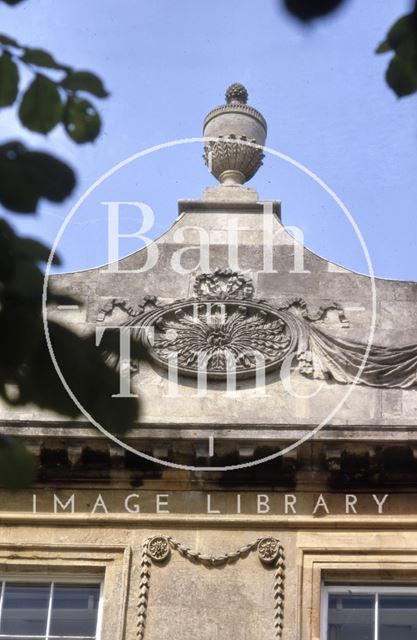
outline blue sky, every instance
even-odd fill
[[[303,27],[282,10],[280,0],[176,0],[59,0],[28,0],[15,9],[1,7],[2,31],[29,45],[48,49],[60,61],[100,74],[112,94],[107,100],[97,101],[104,123],[102,134],[93,145],[76,146],[59,129],[47,138],[20,130],[10,109],[1,112],[3,138],[22,137],[32,146],[53,151],[77,169],[78,183],[75,194],[60,207],[44,203],[36,217],[11,216],[20,231],[52,243],[67,213],[84,191],[101,175],[122,159],[153,145],[201,135],[203,117],[213,107],[223,102],[224,91],[231,82],[244,82],[250,93],[249,103],[260,110],[269,122],[267,145],[298,160],[320,176],[345,202],[365,238],[377,276],[417,280],[416,246],[417,242],[417,96],[398,100],[384,82],[384,72],[390,56],[375,56],[374,50],[394,21],[410,9],[410,0],[350,0],[345,9],[310,27]],[[105,208],[99,203],[105,199],[140,200],[152,205],[156,220],[150,236],[155,238],[176,220],[178,198],[199,198],[205,186],[216,183],[203,165],[201,144],[192,144],[163,151],[132,163],[93,193],[74,217],[58,248],[66,270],[73,271],[106,263],[107,250]],[[355,270],[366,272],[366,261],[353,229],[331,199],[311,179],[275,157],[267,156],[265,164],[249,185],[257,188],[261,198],[282,200],[283,223],[303,228],[306,245],[317,253]],[[138,220],[126,209],[121,228],[127,232],[138,228]],[[121,244],[121,254],[128,254],[139,247],[130,239]]]

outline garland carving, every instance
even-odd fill
[[[188,547],[170,536],[159,535],[148,538],[144,542],[142,548],[138,609],[137,640],[144,640],[145,633],[152,562],[161,563],[169,561],[171,551],[176,551],[184,558],[195,564],[200,564],[206,567],[220,567],[246,557],[253,551],[257,549],[260,562],[265,566],[271,566],[275,567],[274,576],[273,594],[274,602],[274,640],[281,640],[282,636],[284,619],[284,595],[285,565],[284,550],[279,540],[273,537],[258,538],[254,541],[237,549],[236,551],[216,556],[203,554]]]

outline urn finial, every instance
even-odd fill
[[[225,95],[226,103],[229,104],[233,102],[237,102],[242,104],[246,104],[248,100],[248,92],[244,85],[237,83],[232,83],[228,88]]]
[[[264,156],[263,149],[266,140],[267,126],[265,119],[257,110],[247,104],[248,96],[247,90],[242,84],[234,83],[226,90],[226,103],[212,110],[204,120],[204,136],[207,140],[204,150],[204,156],[205,162],[211,172],[219,181],[223,185],[242,185],[253,177],[260,167]]]

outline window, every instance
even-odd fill
[[[62,640],[95,640],[97,636],[101,585],[96,583],[84,583],[74,582],[13,579],[3,579],[1,583],[0,608],[0,640],[7,640],[51,640],[55,638]]]
[[[322,640],[417,640],[417,588],[411,587],[351,587],[325,586],[323,596],[322,619]]]

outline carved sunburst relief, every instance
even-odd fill
[[[261,305],[253,306],[230,301],[230,302],[209,302],[205,304],[191,302],[178,308],[170,309],[160,315],[155,323],[155,337],[152,350],[155,359],[162,363],[176,360],[181,371],[187,375],[197,373],[199,369],[206,369],[211,377],[223,378],[229,370],[235,368],[238,374],[251,374],[258,368],[274,368],[290,353],[295,344],[293,331],[280,313],[263,309]]]
[[[120,300],[108,301],[98,314],[101,321],[116,307],[122,308],[129,317],[125,324],[131,326],[134,337],[146,346],[151,359],[163,368],[176,367],[179,374],[196,377],[201,370],[211,379],[225,379],[231,371],[239,377],[254,377],[259,371],[267,372],[280,369],[287,358],[302,374],[311,378],[332,380],[343,384],[352,383],[378,387],[411,387],[417,384],[417,345],[394,348],[371,346],[368,353],[367,344],[338,338],[326,332],[319,325],[331,310],[337,313],[341,326],[348,326],[342,307],[335,302],[321,307],[313,313],[302,298],[294,298],[275,305],[254,299],[254,284],[246,275],[229,270],[219,269],[211,273],[202,273],[195,278],[193,298],[160,305],[155,297],[147,296],[142,305]]]

